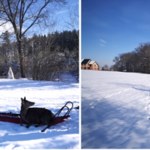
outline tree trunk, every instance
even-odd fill
[[[24,67],[24,59],[22,51],[22,41],[17,41],[18,51],[19,55],[20,69],[21,77],[24,78],[25,78]]]

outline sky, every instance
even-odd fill
[[[150,42],[150,0],[82,0],[82,21],[81,25],[82,29],[82,41],[81,39],[82,44],[81,48],[82,58],[89,58],[98,62],[102,66],[106,64],[110,66],[113,64],[113,59],[120,54],[133,51],[137,48],[140,44]]]
[[[57,31],[62,32],[60,31],[68,30],[79,29],[79,10],[79,1],[77,0],[65,0],[66,2],[66,4],[65,5],[59,4],[61,5],[57,5],[54,3],[50,4],[48,8],[49,10],[49,14],[46,16],[48,16],[47,21],[49,18],[50,22],[55,22],[55,25],[53,26],[46,27],[42,25],[38,26],[34,26],[29,30],[28,34],[29,34],[33,35],[34,33],[39,34],[46,34],[50,32],[54,32]],[[8,22],[8,23],[2,26],[0,26],[0,34],[6,31],[13,32],[13,29],[11,23]],[[0,23],[4,21],[2,20],[0,20]],[[40,4],[40,1],[39,2]]]
[[[66,0],[66,4],[64,5],[62,5],[56,8],[56,10],[54,7],[54,13],[52,13],[52,18],[56,23],[54,27],[50,30],[50,32],[53,31],[57,31],[55,30],[59,31],[70,30],[76,29],[77,31],[79,28],[79,0]]]

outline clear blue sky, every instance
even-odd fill
[[[142,43],[150,42],[150,0],[82,0],[82,54],[82,58],[90,58],[95,60],[101,65],[107,64],[109,65],[113,64],[114,57],[127,52],[132,51],[136,48]]]

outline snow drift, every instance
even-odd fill
[[[82,71],[82,148],[150,148],[150,141],[149,143],[150,135],[150,75],[146,74],[132,73],[110,72],[100,71]]]

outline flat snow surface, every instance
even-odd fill
[[[111,72],[99,71],[82,71],[82,147],[85,148],[150,148],[150,75],[147,74],[129,73]]]
[[[20,108],[21,102],[20,98],[26,96],[27,99],[36,103],[35,106],[38,107],[44,107],[51,110],[55,113],[68,101],[72,101],[75,107],[79,105],[79,98],[80,94],[79,85],[75,83],[69,83],[41,81],[23,80],[0,79],[0,112],[7,112],[20,113]],[[69,119],[62,123],[52,126],[43,133],[40,131],[46,126],[36,127],[32,126],[27,128],[18,124],[4,122],[0,122],[0,148],[3,149],[49,149],[54,148],[61,149],[75,149],[79,148],[79,141],[80,137],[79,132],[79,111],[74,108],[71,112]]]

